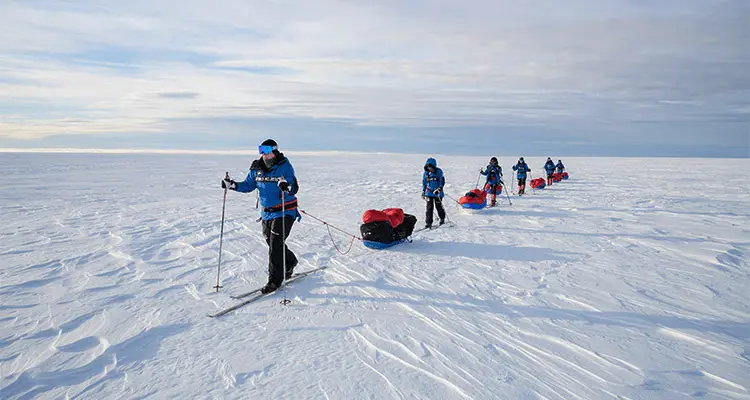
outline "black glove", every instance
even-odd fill
[[[438,188],[434,190],[433,193],[433,194],[438,195],[439,195],[440,191],[441,193],[441,188]]]
[[[237,190],[237,185],[235,181],[231,179],[223,179],[221,182],[221,186],[223,189],[236,190]]]
[[[424,192],[422,192],[421,196],[422,200],[426,200],[426,196]]]
[[[290,186],[288,182],[283,178],[280,178],[282,179],[278,181],[278,186],[280,190],[286,192],[290,192],[291,187]]]

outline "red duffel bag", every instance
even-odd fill
[[[378,210],[371,209],[364,212],[362,219],[365,224],[373,222],[386,221],[390,221],[389,217],[385,212]]]
[[[403,209],[399,208],[388,208],[383,210],[383,211],[387,216],[390,223],[393,228],[395,228],[400,225],[404,220],[404,213]]]

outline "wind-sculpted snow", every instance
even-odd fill
[[[468,214],[451,203],[475,185],[478,170],[490,157],[436,157],[446,176],[446,208],[453,226],[417,233],[411,242],[380,251],[369,250],[356,241],[351,252],[341,256],[333,247],[325,226],[308,216],[292,228],[288,244],[300,259],[299,272],[321,265],[329,268],[291,284],[285,292],[292,304],[280,305],[281,292],[215,320],[205,316],[238,301],[228,298],[266,283],[267,249],[257,219],[254,194],[227,194],[220,293],[214,291],[219,244],[222,192],[218,185],[226,170],[236,179],[243,179],[252,158],[243,156],[111,154],[0,154],[0,399],[202,398],[249,399],[517,399],[750,398],[750,190],[747,183],[748,160],[584,158],[565,158],[571,179],[508,201],[504,196],[496,207]],[[424,155],[289,153],[300,182],[300,208],[338,228],[357,235],[362,212],[371,208],[401,207],[424,222],[424,205],[419,196]],[[340,248],[346,248],[351,238],[334,229],[333,236]],[[545,158],[527,157],[536,178]],[[499,157],[509,184],[511,157]]]

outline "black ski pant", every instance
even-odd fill
[[[518,178],[519,195],[525,193],[526,178]]]
[[[293,251],[289,250],[284,241],[288,238],[290,232],[295,220],[294,217],[287,216],[284,218],[279,218],[263,221],[263,233],[269,248],[269,262],[268,266],[269,276],[269,282],[273,282],[279,287],[284,279],[284,270],[283,255],[286,251],[286,266],[287,274],[290,274],[294,267],[299,263]]]
[[[443,207],[441,199],[436,197],[426,197],[426,225],[431,226],[433,222],[433,208],[436,208],[440,221],[444,221],[445,217],[445,211]]]

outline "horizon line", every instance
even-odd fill
[[[258,155],[257,150],[205,150],[183,149],[146,149],[124,148],[113,149],[109,148],[0,148],[0,153],[26,153],[49,154],[154,154],[177,155]],[[335,150],[293,150],[283,152],[295,155],[321,155],[354,154],[397,155],[430,155],[430,153],[412,153],[408,152],[400,153],[396,152]],[[750,159],[750,155],[737,157],[733,156],[717,157],[691,156],[634,156],[592,155],[562,156],[558,155],[552,158],[639,158],[643,159],[660,158],[689,159]],[[447,154],[435,153],[431,156],[460,157],[467,157],[472,155],[464,154]],[[522,157],[548,157],[548,155],[522,155]],[[520,157],[517,155],[509,155],[499,154],[495,156]],[[483,156],[477,154],[474,156]]]

